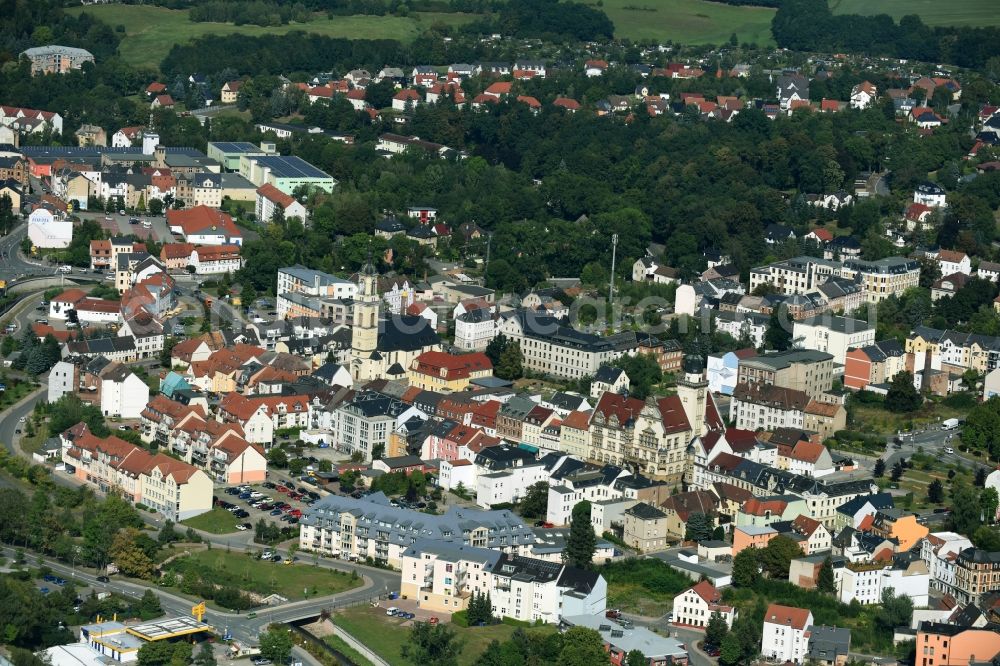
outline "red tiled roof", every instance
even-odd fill
[[[765,622],[787,626],[800,630],[805,630],[809,621],[810,610],[776,604],[770,604],[767,609],[764,620]]]
[[[484,353],[478,352],[469,354],[455,355],[437,351],[429,351],[423,353],[414,359],[411,370],[417,373],[439,377],[449,380],[468,378],[473,372],[492,371],[492,363]]]
[[[295,199],[291,196],[283,192],[271,184],[267,183],[257,189],[257,194],[267,199],[280,206],[284,209],[296,202]]]
[[[64,291],[59,295],[52,298],[50,302],[60,302],[75,303],[86,297],[86,293],[80,289],[72,288]]]
[[[171,259],[185,259],[189,258],[195,246],[190,243],[164,243],[161,248],[160,258],[164,261]]]
[[[189,235],[215,231],[219,231],[230,237],[242,238],[242,233],[234,223],[229,215],[218,210],[204,206],[198,206],[185,210],[167,210],[167,225],[173,227],[180,227],[185,235]]]
[[[581,107],[580,103],[574,99],[563,97],[558,97],[552,102],[553,106],[557,106],[573,111],[579,110]]]
[[[235,259],[240,257],[240,247],[237,245],[221,245],[209,246],[201,245],[195,248],[199,261],[218,261],[230,259]]]
[[[763,499],[754,498],[744,503],[740,510],[743,514],[755,516],[765,516],[767,512],[780,515],[787,507],[787,501],[776,499],[761,500]]]

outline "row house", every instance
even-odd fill
[[[312,403],[308,395],[254,396],[247,397],[237,393],[227,393],[219,404],[218,417],[221,421],[239,423],[243,429],[246,441],[269,448],[273,442],[275,431],[286,429],[310,429]]]
[[[169,434],[169,446],[171,451],[189,463],[201,468],[216,482],[226,484],[260,483],[265,480],[267,472],[267,461],[261,448],[246,441],[241,427],[234,423],[226,423],[204,418],[197,413],[191,412],[181,419]]]
[[[191,413],[196,413],[204,417],[207,413],[207,404],[186,404],[170,399],[163,395],[156,395],[147,404],[140,415],[140,433],[142,441],[146,443],[154,443],[159,447],[168,447],[170,433],[175,425],[187,415]]]
[[[892,589],[897,596],[905,596],[910,598],[914,607],[926,607],[928,603],[929,583],[930,577],[926,566],[919,558],[908,562],[900,561],[860,563],[849,562],[839,570],[838,597],[841,602],[849,604],[855,601],[864,605],[880,604],[884,590]]]
[[[193,249],[189,258],[188,265],[194,268],[195,275],[214,275],[230,273],[234,273],[242,267],[242,262],[239,245],[213,245],[211,246],[198,246]]]
[[[93,435],[82,421],[61,434],[62,459],[67,471],[79,480],[105,493],[116,492],[134,504],[144,504],[168,519],[177,522],[211,510],[213,501],[213,487],[211,479],[201,469],[163,454],[154,455],[139,447],[112,436],[102,439]]]
[[[1000,590],[1000,552],[992,552],[981,549],[969,547],[959,552],[956,559],[954,594],[956,599],[960,603],[978,603],[988,593]]]

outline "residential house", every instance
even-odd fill
[[[765,613],[761,646],[761,654],[767,660],[780,663],[803,663],[808,653],[809,630],[813,623],[813,616],[810,610],[774,604],[770,604]]]
[[[726,621],[727,626],[731,628],[737,614],[733,606],[722,603],[721,594],[709,581],[701,581],[675,596],[673,602],[673,614],[672,623],[677,625],[703,628],[707,626],[711,618],[717,614]]]

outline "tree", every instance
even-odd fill
[[[706,627],[705,640],[705,645],[720,646],[728,633],[729,629],[728,625],[724,617],[719,612],[713,612],[710,617]]]
[[[979,504],[982,511],[982,515],[988,524],[994,522],[1000,500],[996,488],[991,487],[980,491],[979,500]]]
[[[191,644],[184,642],[173,643],[165,641],[151,641],[143,645],[138,652],[137,659],[138,666],[187,666],[191,660],[192,650]]]
[[[759,561],[765,573],[772,579],[787,579],[791,560],[797,557],[801,557],[803,553],[799,545],[789,538],[783,535],[778,535],[770,541],[766,547],[760,550]]]
[[[757,560],[757,551],[753,548],[743,548],[733,559],[732,577],[734,586],[739,587],[749,587],[753,585],[759,574],[759,563]]]
[[[898,482],[901,478],[904,472],[904,468],[901,462],[897,461],[893,466],[891,472],[890,477],[893,483]]]
[[[976,488],[961,481],[953,482],[951,490],[952,501],[951,522],[952,530],[961,534],[973,534],[976,528],[982,524],[981,517],[982,511]]]
[[[496,376],[502,379],[511,380],[520,379],[523,375],[523,364],[524,358],[519,345],[518,341],[510,341],[504,348],[500,358],[499,363],[495,368],[495,372]]]
[[[518,507],[522,516],[529,519],[536,519],[544,517],[547,511],[548,493],[549,486],[547,482],[542,481],[530,486]]]
[[[630,384],[630,394],[639,399],[644,400],[653,392],[654,387],[662,381],[662,371],[655,357],[650,354],[625,355],[615,361],[610,365],[623,369],[628,377]]]
[[[889,411],[897,413],[908,413],[920,408],[923,403],[923,399],[913,384],[913,374],[904,371],[899,373],[892,379],[884,401],[885,406]]]
[[[817,589],[822,592],[832,594],[836,592],[836,585],[831,556],[827,556],[822,563],[817,576]]]
[[[591,567],[594,553],[596,549],[596,537],[591,519],[591,505],[589,501],[585,500],[578,503],[573,507],[569,533],[564,554],[567,564],[583,569],[587,569]]]
[[[563,635],[563,646],[557,663],[561,666],[593,666],[607,663],[608,658],[604,648],[604,643],[600,634],[592,629],[577,626],[569,629]]]
[[[152,619],[163,615],[163,610],[160,601],[156,594],[151,589],[146,589],[140,600],[140,612],[143,619]]]
[[[282,664],[286,663],[292,652],[293,642],[289,630],[277,625],[272,625],[267,631],[260,635],[259,640],[260,653],[264,657],[277,664]]]
[[[427,622],[416,622],[409,633],[409,641],[402,647],[401,654],[404,659],[417,666],[432,664],[443,666],[456,666],[458,662],[458,656],[464,647],[464,643],[457,639],[455,632],[445,624],[432,625]]]
[[[935,478],[928,486],[927,496],[929,501],[934,504],[939,504],[943,501],[944,495],[944,489],[940,479]]]
[[[685,541],[692,541],[699,542],[713,538],[714,522],[714,517],[703,513],[697,512],[690,514],[685,530]]]
[[[648,666],[649,660],[641,650],[637,649],[630,650],[626,657],[626,666]]]
[[[896,627],[908,625],[911,619],[913,611],[913,603],[911,598],[905,594],[896,595],[894,589],[890,587],[883,590],[881,598],[881,607],[874,621],[875,626],[885,632],[892,632]]]
[[[874,465],[873,474],[874,478],[881,478],[884,476],[885,468],[885,462],[882,458],[878,458]]]
[[[206,641],[202,645],[195,659],[195,663],[199,666],[216,666],[217,662],[214,654],[213,643]]]
[[[789,323],[791,321],[786,306],[783,304],[772,312],[768,326],[765,332],[764,341],[765,347],[770,350],[781,351],[789,349],[792,343],[792,334],[791,327]]]
[[[268,452],[267,457],[269,466],[281,468],[287,468],[289,464],[289,459],[287,453],[280,447],[273,447]]]
[[[129,576],[144,579],[151,579],[156,566],[152,560],[137,542],[140,532],[135,528],[126,528],[116,534],[109,550],[109,555],[122,572]]]
[[[740,662],[742,658],[742,652],[739,637],[734,633],[730,632],[725,636],[720,647],[720,652],[719,661],[726,666],[734,666]]]

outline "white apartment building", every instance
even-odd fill
[[[455,318],[455,345],[458,349],[474,351],[483,351],[498,333],[500,318],[485,308],[479,308],[464,313]]]
[[[300,293],[311,296],[318,296],[339,299],[353,299],[357,294],[357,284],[353,282],[318,270],[310,269],[300,265],[296,265],[288,267],[280,268],[277,275],[277,296],[287,293]]]
[[[956,558],[961,551],[973,547],[972,542],[965,536],[952,532],[932,532],[920,542],[920,553],[921,559],[927,567],[930,578],[930,586],[934,589],[945,593],[955,595],[955,584]]]
[[[721,593],[709,581],[705,580],[690,587],[675,597],[673,601],[673,624],[694,627],[707,627],[712,616],[717,613],[726,621],[727,625],[731,628],[737,612],[733,606],[722,604]]]
[[[810,610],[772,604],[767,609],[764,619],[761,648],[761,655],[768,661],[780,663],[788,662],[795,663],[804,663],[808,649],[808,628],[813,625],[813,616]]]
[[[401,594],[417,601],[418,607],[425,610],[451,612],[465,608],[473,594],[489,594],[495,616],[533,622],[559,623],[561,616],[604,613],[606,606],[607,585],[599,574],[570,567],[562,563],[536,559],[452,542],[441,542],[422,539],[415,543],[402,554]]]
[[[804,348],[828,353],[833,356],[833,364],[845,365],[847,349],[868,346],[875,342],[875,327],[867,321],[846,317],[825,314],[795,321],[793,325],[793,339]]]
[[[881,603],[882,595],[886,589],[893,589],[896,595],[904,595],[910,597],[915,607],[924,607],[928,605],[930,577],[927,566],[919,559],[906,566],[898,566],[882,562],[862,563],[848,563],[839,573],[838,597],[841,602],[848,604],[855,600],[864,605]]]

